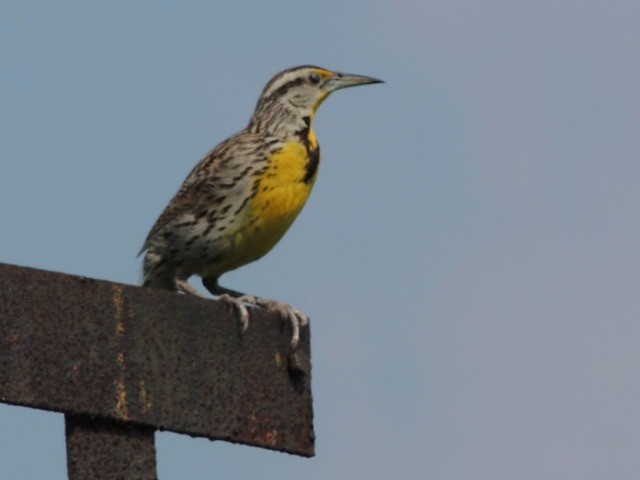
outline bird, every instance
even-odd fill
[[[192,275],[201,276],[204,288],[235,309],[242,333],[248,328],[250,307],[275,311],[289,321],[292,329],[290,347],[292,351],[297,348],[301,328],[309,324],[308,316],[286,303],[238,292],[219,285],[219,276],[259,259],[272,249],[285,233],[306,203],[317,176],[320,159],[320,149],[312,125],[317,109],[332,92],[343,88],[384,82],[372,77],[342,73],[311,65],[303,65],[281,71],[271,78],[263,89],[247,126],[212,149],[191,171],[150,230],[139,254],[143,253],[142,286],[195,295],[200,293],[187,282]]]

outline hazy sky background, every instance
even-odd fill
[[[138,282],[140,262],[135,256],[152,223],[193,166],[207,150],[246,124],[263,84],[280,69],[306,63],[382,78],[388,83],[337,92],[321,107],[314,126],[324,154],[319,176],[308,205],[283,241],[263,260],[222,277],[225,286],[293,303],[312,317],[313,385],[317,455],[311,459],[166,433],[156,435],[160,479],[235,478],[293,479],[392,478],[463,479],[635,479],[640,471],[640,352],[640,238],[638,181],[640,174],[640,4],[636,1],[410,1],[236,2],[221,7],[218,2],[58,2],[1,0],[0,5],[0,261],[127,283]],[[0,409],[0,477],[4,479],[66,479],[63,416],[3,405]]]

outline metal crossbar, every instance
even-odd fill
[[[219,302],[70,275],[0,264],[0,402],[65,413],[69,479],[156,478],[154,431],[164,430],[255,446],[306,456],[314,456],[313,416],[311,391],[309,329],[304,329],[297,352],[289,356],[289,327],[275,313],[253,310],[249,329],[241,336],[233,313]]]

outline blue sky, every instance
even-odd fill
[[[331,96],[318,112],[314,126],[324,154],[319,176],[306,208],[282,242],[264,259],[222,277],[225,286],[292,303],[311,316],[317,457],[308,459],[167,433],[157,434],[159,478],[304,478],[565,479],[634,478],[640,469],[638,450],[640,270],[638,208],[640,86],[640,5],[630,1],[470,1],[238,2],[220,7],[213,2],[4,2],[0,3],[0,179],[0,261],[128,283],[138,283],[140,266],[136,254],[150,226],[195,163],[209,148],[246,125],[263,84],[279,69],[307,63],[386,79],[386,84],[341,91]],[[0,409],[0,477],[9,479],[66,478],[63,418],[59,415],[3,405]]]

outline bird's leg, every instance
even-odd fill
[[[175,283],[179,290],[186,294],[199,297],[205,297],[201,294],[185,280],[176,280]]]
[[[245,303],[253,307],[257,306],[269,310],[277,312],[290,323],[292,330],[291,345],[291,353],[297,348],[300,337],[300,328],[308,325],[309,321],[308,317],[301,312],[286,303],[253,296],[222,287],[218,284],[217,279],[209,278],[203,278],[203,285],[213,294],[219,296],[219,299],[235,307],[239,315],[239,319],[241,326],[241,331],[244,333],[248,326],[249,315],[247,307]]]

